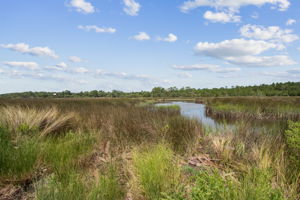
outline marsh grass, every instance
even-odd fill
[[[136,99],[14,99],[8,100],[0,99],[0,173],[0,185],[6,185],[8,180],[12,184],[23,187],[25,179],[30,184],[34,182],[34,192],[37,199],[122,199],[132,197],[132,199],[162,199],[166,200],[227,199],[240,200],[249,199],[275,200],[284,199],[293,200],[297,198],[299,181],[299,170],[292,160],[298,155],[298,125],[289,125],[288,131],[283,135],[284,125],[283,129],[258,128],[249,120],[245,119],[233,126],[224,126],[209,130],[202,127],[200,122],[180,116],[180,112],[175,109],[157,108],[152,105],[153,101],[143,104],[144,100]],[[198,166],[190,166],[188,161],[191,156],[207,154],[209,166],[204,162]],[[194,173],[185,173],[180,169],[190,167]],[[256,103],[260,106],[266,103]],[[259,112],[270,112],[267,110]],[[26,188],[30,188],[27,183]]]
[[[5,129],[0,127],[0,147],[1,145],[0,152],[0,181],[11,181],[30,178],[31,174],[32,174],[36,164],[38,156],[38,144],[34,138],[27,139],[20,142],[16,145],[11,142],[9,132]]]
[[[162,196],[162,192],[169,192],[179,183],[179,179],[180,173],[176,160],[172,151],[167,145],[163,144],[157,144],[159,145],[152,146],[145,149],[139,150],[135,150],[133,153],[133,169],[136,179],[135,186],[140,193],[147,199],[155,200],[156,199],[160,199]]]

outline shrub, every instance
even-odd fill
[[[232,200],[237,199],[238,191],[237,191],[235,186],[230,180],[226,180],[221,177],[217,171],[212,171],[214,172],[210,173],[206,171],[199,171],[199,172],[196,177],[195,181],[195,185],[192,189],[191,196],[192,200]]]
[[[243,178],[241,182],[240,199],[247,200],[283,200],[285,199],[283,193],[280,189],[276,188],[273,187],[272,182],[272,173],[268,170],[263,170],[256,168],[252,168]]]
[[[295,162],[298,162],[300,165],[299,161],[300,157],[300,122],[295,122],[289,121],[288,124],[288,128],[285,132],[286,142],[289,149],[291,159]]]

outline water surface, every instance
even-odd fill
[[[202,122],[205,125],[212,127],[216,127],[218,123],[213,119],[207,116],[206,115],[206,111],[205,106],[204,104],[187,102],[170,102],[166,103],[159,103],[155,105],[157,106],[161,106],[176,105],[180,106],[181,110],[180,108],[181,115],[192,118],[195,118]]]

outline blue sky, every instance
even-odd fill
[[[265,83],[293,81],[300,81],[300,11],[300,1],[293,0],[162,0],[21,0],[2,0],[0,8],[0,83],[0,93],[28,91],[54,91],[69,90],[73,91],[94,90],[116,90],[130,91],[149,90],[156,86],[168,87],[175,86],[179,87],[188,86],[198,88],[228,87],[238,85],[253,85]]]

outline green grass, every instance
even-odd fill
[[[93,200],[120,200],[124,198],[124,192],[122,187],[120,184],[119,179],[116,168],[111,164],[110,163],[107,174],[101,175],[100,175],[98,183],[96,183],[90,192],[89,196],[88,194],[88,199]]]
[[[181,116],[178,108],[157,108],[149,101],[134,99],[38,99],[6,100],[0,99],[0,168],[0,190],[4,187],[16,187],[22,190],[18,195],[25,199],[28,194],[40,199],[68,200],[72,199],[95,200],[93,199],[118,200],[126,198],[156,200],[200,200],[204,199],[261,200],[295,200],[299,195],[299,163],[299,122],[290,122],[288,128],[277,123],[281,128],[259,128],[248,120],[238,119],[234,127],[219,127],[209,130],[202,128],[201,122]],[[299,105],[291,100],[284,100],[280,103],[275,100],[271,102],[254,99],[236,99],[231,101],[225,100],[220,104],[223,110],[233,110],[238,107],[240,113],[245,114],[246,110],[252,111],[251,106],[245,107],[245,102],[260,108],[259,113],[268,113],[273,104],[279,113],[289,110],[291,103]],[[64,119],[69,114],[73,112],[71,121]],[[191,171],[183,170],[187,168]]]
[[[56,138],[50,138],[43,142],[41,149],[42,154],[42,158],[46,164],[50,166],[50,167],[55,173],[59,174],[63,173],[67,173],[67,171],[71,169],[76,168],[77,160],[86,153],[92,150],[95,140],[91,134],[87,133],[74,133],[70,132],[63,136]]]
[[[14,180],[30,178],[30,176],[34,169],[39,153],[38,148],[38,144],[35,138],[28,138],[18,142],[18,144],[14,144],[12,140],[10,140],[10,135],[9,131],[0,127],[0,179],[10,179]]]
[[[180,111],[180,106],[178,105],[157,105],[156,107],[159,109],[167,109]]]
[[[172,188],[178,184],[179,178],[179,169],[176,164],[176,160],[174,157],[173,153],[165,144],[160,144],[155,146],[147,148],[146,150],[136,150],[133,155],[133,165],[135,173],[137,177],[137,183],[140,187],[145,197],[150,200],[154,200],[158,199],[162,197],[162,192],[169,192]]]

